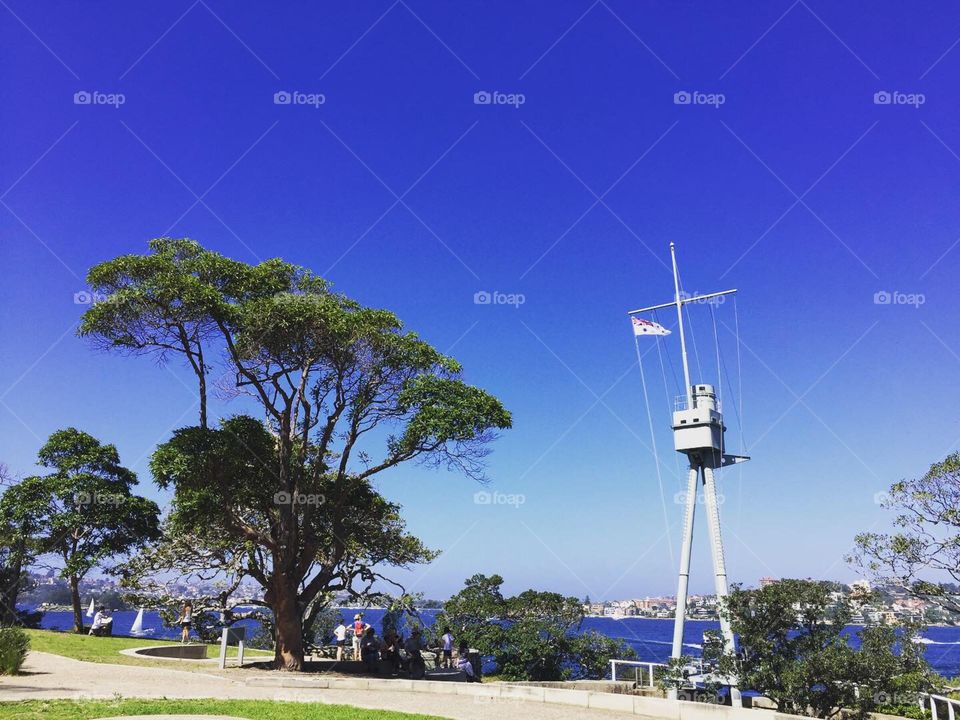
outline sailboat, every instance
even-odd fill
[[[90,603],[88,608],[86,612],[86,617],[93,617],[95,613],[95,603],[93,598],[91,597]]]
[[[153,629],[143,630],[143,618],[144,612],[143,608],[140,608],[133,624],[130,630],[130,634],[136,636],[148,634],[153,632]]]

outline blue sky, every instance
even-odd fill
[[[669,241],[677,243],[686,291],[740,288],[739,300],[715,308],[728,402],[737,395],[737,346],[730,328],[739,321],[744,441],[753,461],[720,477],[729,576],[750,584],[762,575],[853,578],[842,559],[857,531],[884,527],[887,517],[874,498],[895,480],[918,473],[960,445],[960,420],[955,409],[960,359],[955,283],[960,255],[960,120],[956,112],[960,7],[936,2],[905,11],[901,3],[756,2],[722,6],[699,2],[429,2],[414,0],[266,5],[215,2],[72,4],[10,0],[1,8],[0,233],[6,280],[0,286],[0,456],[15,474],[28,474],[43,437],[72,424],[116,445],[154,497],[146,462],[156,444],[197,417],[190,377],[181,367],[97,353],[73,335],[89,266],[119,254],[143,251],[152,236],[187,236],[249,263],[275,256],[310,267],[365,304],[389,307],[426,338],[463,361],[467,379],[496,393],[514,413],[515,427],[495,443],[489,491],[524,496],[522,505],[477,505],[471,480],[412,466],[383,476],[381,491],[404,504],[411,528],[444,555],[431,566],[401,576],[414,590],[445,597],[473,572],[500,572],[511,592],[533,586],[608,599],[674,592],[681,472],[670,446],[668,399],[679,392],[667,368],[666,388],[652,338],[642,338],[656,440],[663,461],[661,494],[626,309],[670,299]],[[704,379],[716,382],[714,338],[709,307],[690,310]],[[691,588],[711,590],[709,554],[699,523]],[[523,295],[522,306],[475,304],[481,291]],[[674,334],[660,346],[675,368],[679,354]],[[729,441],[739,445],[742,427],[728,410]],[[239,412],[239,404],[217,402],[219,416]],[[896,291],[895,303],[877,304],[875,294]],[[474,102],[482,92],[499,93],[496,103]]]

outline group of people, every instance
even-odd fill
[[[389,630],[382,639],[377,637],[374,627],[363,621],[362,614],[357,613],[350,629],[342,621],[334,630],[338,662],[343,660],[348,633],[352,632],[353,660],[362,660],[368,672],[375,673],[379,671],[381,661],[387,662],[394,671],[406,670],[414,677],[423,677],[425,669],[422,653],[428,646],[419,627],[414,627],[406,640],[395,630]],[[469,681],[475,681],[476,675],[473,666],[469,659],[469,648],[464,642],[459,645],[455,663],[453,655],[455,639],[449,627],[445,627],[439,643],[439,649],[442,654],[439,666],[446,669],[456,669],[464,673]]]
[[[96,607],[96,611],[89,631],[89,635],[98,636],[107,636],[112,635],[112,627],[113,619],[108,609],[105,606],[101,605]],[[184,603],[176,623],[181,629],[181,643],[188,643],[193,617],[193,608],[192,604],[189,600]]]

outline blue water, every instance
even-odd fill
[[[672,643],[673,619],[609,618],[589,618],[585,619],[583,629],[597,631],[611,638],[623,640],[635,650],[640,659],[664,663],[669,657]],[[946,677],[960,676],[960,627],[930,627],[923,632],[923,641],[926,658],[935,671]],[[720,629],[716,621],[688,620],[685,626],[684,640],[686,653],[699,656],[704,631]],[[149,631],[145,638],[171,639],[179,637],[179,628],[164,628],[158,613],[148,610],[144,615],[144,629]],[[72,614],[68,611],[50,611],[43,615],[42,628],[68,630],[72,627]],[[114,613],[114,634],[127,635],[136,616],[136,611],[120,611]],[[379,629],[385,611],[377,609],[368,609],[364,611],[364,620]],[[420,616],[426,625],[432,624],[436,615],[435,610],[422,610]],[[341,613],[347,625],[352,621],[355,610],[345,608]],[[248,636],[256,629],[257,623],[251,620],[239,623],[248,627]],[[851,632],[855,632],[860,628],[852,627]]]

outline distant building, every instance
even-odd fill
[[[764,588],[778,581],[777,579],[769,576],[764,576],[759,579],[759,587]]]

